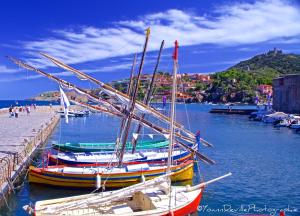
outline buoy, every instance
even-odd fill
[[[282,209],[280,212],[280,216],[285,216],[285,213]]]
[[[101,177],[98,173],[97,175],[96,178],[96,188],[97,190],[100,189],[101,185]]]

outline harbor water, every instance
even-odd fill
[[[0,109],[3,108],[7,108],[11,106],[24,106],[28,105],[29,106],[35,104],[38,106],[45,106],[50,104],[54,105],[58,105],[60,103],[57,101],[41,101],[25,100],[1,100],[0,103]]]
[[[232,176],[210,185],[206,188],[198,211],[198,215],[279,215],[280,209],[284,209],[287,215],[300,215],[300,133],[287,128],[275,128],[271,125],[260,122],[249,121],[248,116],[213,114],[208,113],[212,106],[197,104],[178,104],[176,108],[176,117],[178,121],[183,123],[187,128],[194,132],[200,129],[202,137],[213,144],[214,148],[201,147],[201,152],[216,161],[216,165],[207,165],[199,162],[200,174],[195,164],[195,175],[192,182],[197,183],[201,180],[209,180],[232,171]],[[45,147],[37,157],[34,163],[41,164],[42,152],[46,152],[53,141],[60,142],[110,142],[115,140],[120,123],[119,119],[101,114],[92,114],[88,117],[70,119],[67,125],[63,118]],[[27,215],[21,207],[25,205],[40,200],[62,197],[92,192],[88,190],[57,188],[40,185],[28,184],[25,175],[23,184],[15,189],[15,193],[10,196],[7,207],[0,209],[0,215]],[[145,135],[142,139],[151,139]],[[163,137],[154,137],[158,139]]]

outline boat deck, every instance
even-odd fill
[[[255,112],[259,110],[257,109],[246,109],[230,108],[214,108],[209,111],[210,113],[223,114],[230,114],[245,115],[249,115],[253,112]]]

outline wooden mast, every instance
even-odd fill
[[[129,133],[130,125],[131,127],[132,116],[135,106],[138,90],[140,78],[142,71],[144,61],[148,43],[150,34],[150,29],[149,27],[146,31],[146,37],[143,51],[138,73],[137,78],[136,84],[132,94],[131,101],[128,112],[126,112],[127,119],[126,120],[125,127],[123,132],[124,136],[122,138],[122,146],[120,150],[119,161],[119,165],[123,164],[122,163],[126,145]]]
[[[176,39],[175,43],[175,47],[173,55],[173,78],[172,87],[171,106],[171,112],[170,119],[171,117],[170,126],[169,141],[170,139],[169,145],[168,156],[167,173],[169,173],[172,171],[170,170],[171,164],[171,159],[173,147],[174,139],[174,128],[175,110],[176,95],[177,81],[177,72],[178,54],[178,43]]]
[[[168,156],[167,167],[167,174],[170,174],[171,172],[172,155],[174,139],[174,129],[175,109],[176,98],[177,80],[177,73],[178,53],[178,42],[176,39],[175,43],[175,47],[173,55],[173,79],[172,86],[171,105],[170,125],[169,142]],[[169,211],[171,211],[171,203],[172,195],[171,197],[172,191],[171,182],[169,179]]]
[[[144,98],[144,101],[143,101],[145,105],[149,105],[151,97],[152,97],[155,80],[156,75],[158,67],[160,60],[160,59],[164,44],[164,39],[161,43],[160,49],[159,52],[157,59],[156,65],[153,73],[152,78],[147,90],[147,93]],[[132,140],[132,153],[136,152],[135,151],[138,138],[137,136],[136,140],[134,137]],[[140,122],[136,131],[136,134],[139,134],[142,128],[142,124]],[[145,117],[145,113],[144,115],[143,113],[141,118],[144,119]]]
[[[130,75],[130,79],[129,84],[127,90],[127,94],[130,98],[131,95],[132,87],[134,83],[133,79],[134,71],[135,71],[136,59],[137,54],[134,54],[134,55],[131,71]],[[122,134],[126,120],[126,115],[123,119],[122,117],[121,124],[119,130],[119,136],[117,137],[115,145],[117,146],[117,149],[120,149],[118,148],[121,138]],[[127,107],[125,104],[123,107],[123,111],[126,112]]]
[[[127,90],[127,94],[130,98],[132,86],[134,82],[133,81],[133,77],[135,69],[136,62],[136,58],[137,54],[134,54],[134,55],[131,71],[129,84]]]

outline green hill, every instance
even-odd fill
[[[228,69],[235,69],[264,75],[272,74],[275,75],[296,74],[300,74],[300,55],[292,54],[285,54],[280,50],[273,48],[275,49],[263,54],[255,56],[249,60],[243,61]]]
[[[280,50],[275,49],[264,54],[258,55],[248,60],[239,63],[222,72],[216,73],[213,76],[213,84],[206,90],[207,96],[206,100],[217,102],[245,102],[252,103],[254,98],[257,93],[257,86],[261,84],[267,84],[272,85],[272,80],[279,76],[289,74],[300,74],[300,55],[290,54],[285,54]],[[266,97],[262,95],[261,97]]]

